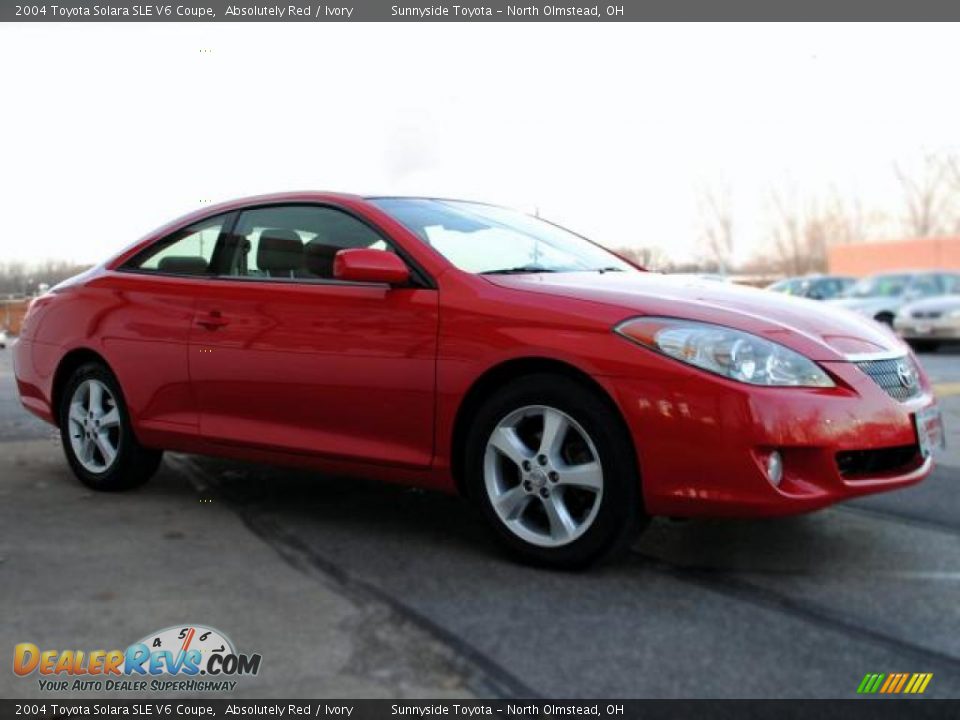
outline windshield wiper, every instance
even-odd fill
[[[603,267],[594,269],[598,272],[602,274],[606,272],[621,272],[625,271],[622,268],[610,266],[611,267]]]
[[[525,265],[523,266],[485,271],[480,273],[481,275],[502,274],[521,274],[544,273],[549,273],[558,272],[556,270],[535,265]]]

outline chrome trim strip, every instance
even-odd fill
[[[886,360],[896,360],[905,358],[908,354],[908,350],[901,350],[899,351],[884,351],[873,353],[848,354],[844,356],[845,361],[852,362],[860,362]]]

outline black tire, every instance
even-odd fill
[[[940,342],[933,340],[911,340],[908,341],[912,348],[917,352],[936,352],[940,346]]]
[[[875,316],[875,320],[892,328],[894,321],[894,315],[889,313],[881,313]]]
[[[141,447],[133,432],[123,394],[119,384],[111,371],[101,363],[91,362],[78,367],[66,382],[61,397],[58,417],[62,444],[69,465],[79,480],[93,490],[113,492],[132,489],[146,483],[156,472],[162,460],[162,451]],[[71,402],[78,387],[87,380],[96,380],[106,386],[113,398],[119,415],[119,432],[116,457],[102,472],[93,472],[84,467],[74,450],[70,436],[71,428],[69,417]]]
[[[467,440],[465,459],[465,479],[468,495],[480,508],[500,541],[515,557],[529,564],[557,569],[580,569],[624,550],[648,521],[643,512],[639,473],[632,441],[616,408],[611,401],[586,384],[562,375],[538,374],[516,379],[504,387],[483,404],[475,415]],[[595,447],[602,468],[603,489],[595,517],[583,534],[566,544],[556,547],[544,547],[521,538],[507,527],[495,511],[485,484],[484,465],[488,442],[499,423],[515,411],[530,406],[544,406],[556,409],[573,419],[587,434]]]

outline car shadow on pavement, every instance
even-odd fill
[[[668,683],[662,674],[691,662],[683,644],[665,649],[677,637],[713,644],[755,675],[753,692],[769,695],[779,665],[812,674],[801,695],[820,696],[843,690],[842,677],[823,680],[828,668],[800,666],[813,647],[833,647],[837,668],[849,666],[850,657],[906,658],[925,667],[960,669],[960,651],[957,535],[948,529],[905,523],[895,516],[838,507],[807,515],[764,520],[654,521],[625,556],[578,574],[546,571],[519,565],[498,549],[478,512],[459,498],[370,481],[215,460],[172,455],[168,462],[189,477],[202,496],[213,495],[236,510],[246,524],[290,563],[354,592],[370,593],[411,615],[445,639],[511,678],[537,679],[555,692],[580,693],[562,682],[565,673],[547,673],[538,657],[553,654],[559,667],[596,663],[594,685],[616,695],[637,692],[723,696],[725,685],[688,687],[675,672]],[[653,643],[670,658],[659,666],[640,645],[623,644],[624,636]],[[758,654],[755,633],[778,639]],[[593,647],[588,653],[576,638],[590,637]],[[642,670],[650,674],[650,682],[635,680]]]
[[[324,476],[311,472],[211,459],[175,456],[178,469],[182,457],[196,487],[205,485],[242,514],[266,517],[327,551],[332,542],[360,542],[373,548],[383,544],[380,552],[398,557],[403,551],[440,552],[457,555],[483,556],[510,561],[492,537],[480,513],[461,497],[362,479]],[[890,532],[889,524],[904,520],[898,515],[869,510],[870,505],[860,502],[859,506],[841,506],[808,514],[765,519],[712,519],[677,521],[656,518],[631,548],[634,556],[679,567],[780,575],[826,575],[858,573],[876,566],[889,569],[891,558],[902,554],[904,531]],[[919,490],[881,495],[886,509],[902,498],[908,502]],[[616,559],[602,567],[626,569]],[[938,489],[946,481],[938,477],[928,481]]]

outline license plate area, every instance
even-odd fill
[[[945,446],[945,434],[941,414],[938,406],[933,406],[915,413],[914,418],[919,447],[922,457],[926,458],[930,456],[936,451],[942,450]]]

